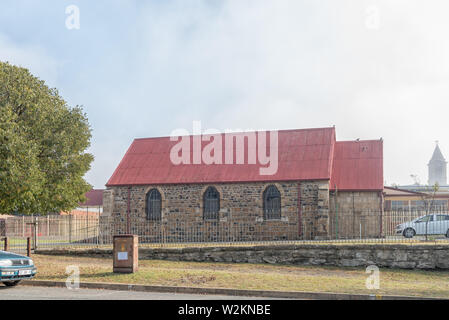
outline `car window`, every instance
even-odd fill
[[[449,215],[437,215],[436,218],[437,221],[445,221],[449,220]]]
[[[429,215],[427,216],[426,216],[418,220],[417,222],[428,222],[433,221],[433,215]]]

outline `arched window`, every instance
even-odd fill
[[[214,220],[218,219],[219,215],[220,203],[220,196],[216,188],[212,187],[208,187],[204,194],[203,199],[204,208],[203,206],[204,214],[204,219],[207,220]]]
[[[161,206],[162,201],[161,200],[161,196],[160,192],[156,189],[152,189],[147,193],[146,198],[146,215],[148,220],[160,220],[161,218]]]
[[[281,196],[279,190],[273,185],[269,185],[265,190],[263,194],[264,214],[264,218],[265,220],[276,219],[280,219],[281,217]]]

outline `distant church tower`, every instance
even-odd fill
[[[447,167],[447,163],[437,143],[431,159],[428,166],[429,185],[433,186],[436,182],[440,186],[447,186],[447,175],[446,171]]]

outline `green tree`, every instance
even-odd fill
[[[35,77],[26,69],[0,62],[0,213],[18,212],[27,214],[57,212],[71,210],[85,199],[84,195],[91,187],[83,178],[84,174],[90,169],[90,164],[93,160],[93,156],[85,151],[90,146],[91,130],[87,118],[80,107],[69,107],[59,94],[57,90],[49,88],[43,81]]]

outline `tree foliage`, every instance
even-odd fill
[[[66,211],[72,209],[85,199],[84,194],[92,187],[82,178],[89,169],[94,156],[85,151],[90,146],[91,130],[86,116],[83,112],[81,106],[69,107],[60,95],[56,89],[51,89],[41,80],[35,77],[26,69],[0,62],[0,213],[44,213]]]

